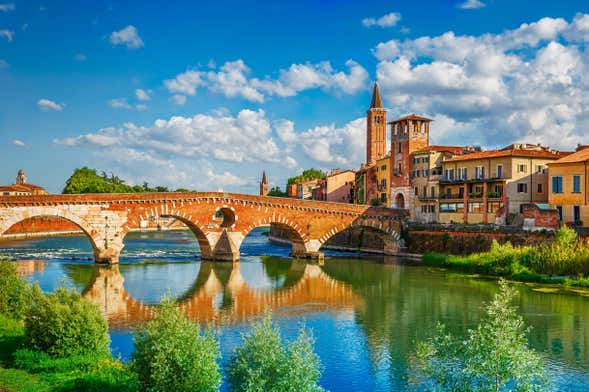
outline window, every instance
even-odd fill
[[[426,169],[424,170],[423,171],[423,175],[424,179],[426,177],[428,177],[429,172],[430,171]]]
[[[446,179],[451,181],[454,180],[454,169],[446,169],[445,171],[445,175]]]
[[[543,173],[545,168],[545,166],[543,165],[536,165],[536,173]]]
[[[401,162],[398,163],[398,167],[397,171],[398,170],[397,174],[399,177],[402,173],[402,166]]]
[[[469,202],[468,205],[468,212],[471,213],[483,213],[484,211],[484,207],[483,203],[479,202]]]
[[[381,193],[381,202],[386,203],[387,199],[387,194],[385,193]]]
[[[580,176],[578,175],[574,175],[573,178],[573,193],[580,193],[581,191]]]
[[[440,212],[443,213],[443,212],[450,213],[459,213],[464,212],[464,204],[462,203],[441,203],[440,206]]]
[[[386,165],[382,165],[380,169],[381,171],[385,171],[387,166]]]
[[[541,184],[537,184],[537,193],[542,193],[543,191],[543,185]]]
[[[580,206],[576,205],[574,206],[573,207],[573,220],[575,224],[578,224],[581,220],[580,210]]]
[[[525,183],[518,183],[517,185],[517,189],[518,193],[527,193],[527,184]]]
[[[559,217],[559,221],[562,221],[563,219],[563,213],[562,206],[558,205],[556,207],[557,211],[558,209]]]
[[[527,172],[527,168],[525,164],[519,164],[518,167],[518,172],[522,173],[526,173]]]
[[[423,188],[423,196],[426,197],[427,197],[427,188],[425,185]]]
[[[402,153],[402,144],[400,143],[398,143],[398,153]]]
[[[416,186],[414,189],[415,195],[418,195],[418,189]]]
[[[503,178],[503,166],[502,164],[498,164],[497,167],[497,178]]]
[[[488,202],[487,207],[487,212],[490,213],[495,213],[502,207],[502,203],[493,201],[494,202]]]
[[[563,177],[561,176],[553,176],[552,179],[552,193],[556,194],[560,194],[563,193]]]
[[[463,167],[459,168],[458,169],[458,177],[460,180],[464,180],[468,179],[467,174],[467,168]]]
[[[483,179],[484,177],[484,166],[477,166],[475,169],[475,178],[478,179]]]

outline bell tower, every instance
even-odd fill
[[[377,162],[375,161],[386,155],[386,109],[382,108],[382,103],[379,88],[377,83],[375,82],[370,107],[367,111],[367,117],[366,164],[369,166]]]
[[[260,196],[267,196],[269,192],[268,188],[268,184],[266,174],[264,169],[263,173],[262,180],[260,183]]]

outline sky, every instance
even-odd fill
[[[430,135],[432,144],[471,145],[495,148],[518,142],[540,143],[562,150],[573,150],[578,143],[589,143],[589,1],[513,0],[352,1],[348,0],[244,1],[70,1],[0,0],[0,183],[13,183],[18,169],[23,168],[31,182],[46,187],[49,192],[60,192],[75,167],[87,166],[118,175],[131,184],[149,184],[209,191],[257,193],[262,170],[267,172],[270,185],[284,187],[287,178],[310,166],[324,170],[357,168],[365,157],[365,118],[373,83],[378,80],[389,120],[412,112],[433,118]]]

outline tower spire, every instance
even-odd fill
[[[379,89],[378,84],[379,83],[375,82],[373,90],[372,98],[370,108],[382,108],[382,104],[381,97]]]
[[[266,174],[264,169],[262,179],[260,183],[260,196],[264,196],[268,195],[269,190],[268,189],[268,184]]]

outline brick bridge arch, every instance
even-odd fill
[[[245,236],[256,227],[272,223],[285,227],[293,241],[293,256],[300,257],[316,254],[323,243],[334,234],[350,227],[366,226],[380,231],[389,245],[386,250],[386,254],[394,254],[399,248],[399,234],[408,214],[406,210],[375,208],[367,206],[237,194],[192,192],[188,193],[100,194],[74,195],[0,196],[0,234],[9,228],[8,224],[16,220],[41,215],[63,216],[80,226],[91,239],[95,248],[95,261],[101,263],[116,263],[123,247],[123,239],[128,232],[140,228],[143,222],[153,216],[171,216],[180,220],[190,228],[198,240],[203,259],[235,261],[239,259],[239,250]],[[220,210],[231,211],[231,221],[228,226],[217,216]]]

